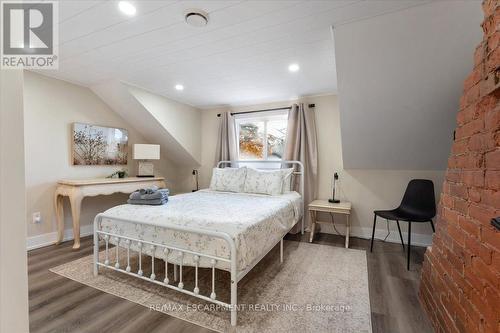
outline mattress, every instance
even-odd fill
[[[276,196],[241,193],[218,192],[207,190],[202,190],[197,192],[170,196],[168,204],[160,206],[120,205],[105,211],[101,224],[101,230],[115,234],[172,246],[184,249],[230,259],[230,249],[226,241],[216,237],[166,229],[162,227],[171,225],[188,227],[198,229],[225,232],[235,241],[237,252],[237,270],[242,271],[261,257],[270,246],[277,243],[302,217],[302,198],[296,191]],[[186,253],[182,259],[183,265],[194,265],[193,256]],[[181,263],[178,254],[170,252],[167,259],[170,263]],[[231,266],[228,262],[218,261],[215,267],[229,271]],[[199,267],[211,267],[210,259],[201,257]],[[165,259],[163,249],[156,249],[155,257]],[[150,247],[144,247],[142,252],[152,255]],[[134,242],[130,248],[138,252],[138,246]],[[139,222],[126,222],[113,219],[120,218]],[[113,237],[109,243],[116,245],[116,241]],[[118,245],[125,247],[124,241]]]

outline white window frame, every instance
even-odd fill
[[[264,158],[258,160],[269,161],[268,154],[267,125],[269,121],[278,120],[286,120],[288,116],[288,109],[279,110],[266,112],[257,113],[241,114],[240,115],[234,113],[236,130],[237,149],[238,159],[241,160],[240,155],[240,144],[239,140],[240,134],[240,124],[247,122],[264,122],[264,131],[263,135],[264,139]]]

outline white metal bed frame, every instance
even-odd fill
[[[208,301],[230,309],[231,313],[231,326],[237,326],[237,283],[263,258],[278,244],[272,244],[257,258],[243,270],[238,272],[236,263],[237,257],[237,251],[235,243],[231,236],[225,232],[206,230],[199,230],[188,227],[169,225],[162,228],[174,231],[178,231],[214,237],[224,240],[228,244],[230,251],[230,258],[220,257],[167,245],[111,233],[101,230],[102,219],[106,218],[127,223],[135,223],[149,225],[146,222],[112,217],[101,213],[94,218],[94,247],[93,264],[94,276],[98,276],[99,266],[116,271],[144,280]],[[215,266],[218,261],[230,263],[231,282],[230,287],[230,304],[216,299],[215,286]],[[293,174],[300,177],[299,190],[302,197],[304,192],[304,165],[299,161],[241,161],[222,161],[218,163],[217,167],[224,165],[253,164],[268,164],[292,165],[295,169]],[[199,262],[201,257],[210,259],[212,274],[212,289],[209,297],[200,294],[198,286],[198,274]],[[184,255],[192,255],[195,263],[195,286],[193,291],[184,289],[183,276],[183,259]],[[165,256],[165,279],[161,281],[157,280],[154,271],[155,254],[158,249],[163,249]],[[169,282],[168,275],[168,254],[177,252],[179,265],[174,263],[174,281],[179,281],[177,285]],[[130,246],[133,243],[137,244],[139,257],[138,265],[139,267],[136,273],[131,271],[130,260]],[[142,270],[142,254],[151,256],[152,273],[148,278]],[[124,269],[120,267],[119,258],[119,247],[127,248],[127,265]],[[99,262],[99,240],[105,240],[105,262]],[[113,238],[116,245],[114,263],[113,265],[110,261],[109,241]],[[303,202],[301,222],[301,233],[304,234],[304,223],[305,207]],[[280,262],[283,262],[283,236],[280,240]],[[149,246],[151,255],[143,253],[144,246]],[[177,266],[179,266],[179,274],[177,274]],[[295,225],[288,230],[292,229]]]

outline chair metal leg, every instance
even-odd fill
[[[410,261],[411,243],[411,223],[409,220],[408,229],[408,237],[407,252],[408,250],[407,257],[407,270],[410,270]]]
[[[404,252],[405,250],[405,248],[402,236],[402,231],[401,233],[400,225],[398,220],[396,220],[397,225],[398,229],[401,242],[403,249]]]
[[[373,249],[374,236],[376,225],[376,220],[377,216],[378,215],[374,214],[374,218],[372,234],[370,250],[371,253]]]
[[[435,234],[435,227],[432,220],[429,220],[430,223],[433,231]]]

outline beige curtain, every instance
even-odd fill
[[[316,198],[317,186],[317,141],[315,121],[315,116],[313,110],[304,108],[304,104],[293,104],[288,117],[288,123],[285,147],[284,160],[296,160],[301,161],[304,165],[305,172],[304,179],[304,190],[303,197],[306,209],[304,213],[305,217],[305,226],[307,229],[310,225],[310,217],[307,213],[307,205]],[[300,232],[300,223],[290,232],[295,233]],[[298,188],[298,182],[296,182],[296,188]]]
[[[237,160],[237,152],[236,131],[234,117],[228,112],[222,112],[219,118],[219,126],[218,139],[216,149],[215,166],[219,161],[228,160]]]

